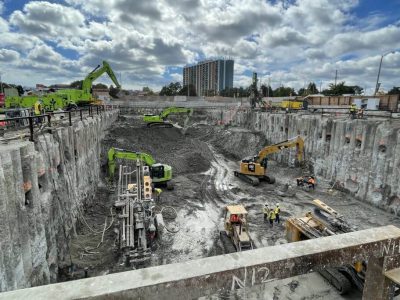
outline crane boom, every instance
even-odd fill
[[[87,75],[83,81],[82,85],[82,89],[84,93],[91,93],[91,89],[93,81],[100,77],[102,75],[106,72],[116,86],[117,88],[121,88],[121,86],[118,81],[113,71],[108,63],[109,62],[103,61],[103,66],[98,65],[92,72]]]
[[[304,156],[304,143],[303,139],[299,136],[293,138],[276,144],[270,145],[267,146],[260,150],[257,157],[258,157],[257,162],[260,163],[265,159],[265,157],[271,154],[276,153],[286,148],[296,147],[297,149],[297,158],[299,162],[303,160]]]

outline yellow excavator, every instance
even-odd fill
[[[275,144],[267,146],[260,150],[257,156],[252,157],[243,159],[240,164],[240,171],[234,171],[234,175],[239,178],[255,186],[259,185],[260,180],[264,180],[271,184],[275,183],[275,179],[273,176],[267,175],[267,167],[268,155],[279,152],[284,149],[296,147],[297,151],[297,162],[302,162],[304,158],[304,143],[303,139],[300,136]]]

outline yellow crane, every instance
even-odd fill
[[[267,167],[268,155],[279,152],[282,150],[289,148],[296,147],[297,151],[297,161],[299,162],[303,161],[304,157],[304,143],[303,139],[299,136],[276,144],[266,146],[260,150],[257,156],[242,159],[239,171],[234,171],[234,175],[239,178],[255,186],[259,184],[260,180],[264,180],[271,184],[275,183],[275,177],[267,175]]]

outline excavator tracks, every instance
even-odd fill
[[[173,127],[173,124],[166,122],[162,123],[158,122],[152,122],[154,123],[149,123],[148,122],[147,127],[152,128],[169,128]]]
[[[260,182],[260,180],[256,177],[246,175],[241,173],[237,171],[234,171],[234,175],[244,181],[253,185],[254,186],[258,186]]]
[[[340,294],[344,294],[348,292],[352,287],[352,285],[345,275],[344,275],[336,269],[330,268],[325,268],[327,269],[320,270],[319,273],[331,284],[337,289]]]
[[[230,238],[225,231],[220,231],[220,238],[222,245],[224,249],[224,253],[226,254],[233,253],[237,252],[235,247]]]

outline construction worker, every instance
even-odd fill
[[[34,105],[34,112],[35,116],[38,116],[42,114],[42,104],[41,100],[37,100]],[[41,123],[41,117],[38,117],[36,120],[37,123]]]
[[[310,176],[308,180],[308,183],[310,189],[311,187],[314,191],[315,187],[315,178],[312,176]]]
[[[276,215],[274,209],[271,208],[269,214],[269,220],[270,226],[272,229],[273,225],[273,224],[276,218]]]
[[[360,108],[357,113],[357,118],[359,119],[363,119],[364,112],[364,108]]]
[[[350,114],[352,119],[354,119],[356,116],[357,107],[356,104],[352,103],[350,107]]]
[[[159,201],[161,200],[160,194],[162,193],[162,189],[158,188],[154,188],[154,192],[156,196],[156,200]]]
[[[279,203],[277,203],[274,211],[275,215],[275,222],[279,224],[280,222],[280,210]]]
[[[268,219],[269,213],[269,209],[270,211],[268,203],[266,202],[263,207],[262,209],[264,217],[264,221],[265,221]]]

